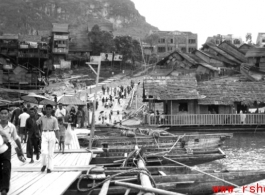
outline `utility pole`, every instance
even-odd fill
[[[144,56],[144,52],[143,51],[141,39],[139,38],[140,45],[141,47],[142,55],[144,63],[145,68],[146,70],[146,64]]]
[[[186,36],[186,53],[188,53],[188,33]]]
[[[92,142],[94,137],[95,123],[95,111],[96,105],[97,91],[99,79],[101,64],[101,59],[100,57],[98,64],[98,69],[96,74],[96,72],[93,68],[89,63],[87,63],[94,73],[97,75],[96,80],[96,84],[94,94],[93,106],[92,119],[91,130],[90,135],[89,148],[91,151],[92,147]]]

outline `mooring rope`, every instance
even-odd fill
[[[239,185],[233,183],[217,177],[211,174],[205,172],[196,168],[193,168],[189,166],[179,162],[171,159],[164,156],[163,157],[163,158],[170,161],[175,163],[186,167],[192,170],[194,170],[206,175],[207,175],[223,182],[229,184],[238,188],[242,187],[241,186],[237,186]],[[260,194],[254,193],[252,194],[256,194],[258,195]],[[247,189],[246,191],[248,191]]]

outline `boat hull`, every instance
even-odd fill
[[[221,153],[219,154],[215,153],[217,154],[205,154],[193,155],[195,154],[190,155],[186,154],[182,155],[167,155],[167,158],[169,158],[175,161],[191,166],[205,163],[220,159],[222,159],[226,157],[226,155]],[[92,159],[90,164],[100,165],[111,166],[120,166],[125,158],[126,157],[120,156],[116,156],[111,157],[97,157]],[[147,166],[156,165],[175,165],[177,164],[173,162],[163,158],[161,155],[154,155],[146,157],[146,160]],[[129,163],[131,162],[130,160]]]

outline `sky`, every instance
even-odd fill
[[[245,37],[247,33],[252,33],[252,42],[256,43],[257,34],[260,32],[265,32],[265,16],[264,12],[265,6],[265,0],[132,0],[135,4],[135,6],[141,15],[145,17],[147,22],[160,30],[171,31],[177,30],[178,31],[189,31],[198,34],[198,47],[200,48],[202,44],[206,41],[207,37],[219,34],[223,35],[232,34],[241,37],[245,42]]]

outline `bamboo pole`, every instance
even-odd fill
[[[100,72],[101,62],[101,58],[99,61],[97,74],[96,83],[95,89],[94,92],[93,109],[92,118],[92,123],[90,135],[89,148],[91,151],[92,147],[92,141],[94,136],[95,124],[95,113],[96,103],[97,91],[99,79]]]
[[[140,173],[141,186],[142,185],[144,187],[148,187],[146,188],[152,189],[153,187],[151,183],[150,178],[146,175],[142,173]],[[137,164],[138,168],[142,168],[146,169],[145,165],[143,160],[139,159]],[[154,193],[146,192],[148,193],[144,193],[144,195],[154,195]]]
[[[99,194],[100,195],[107,195],[109,187],[110,181],[109,179],[108,181],[106,181],[103,185]]]
[[[124,195],[129,195],[129,194],[131,190],[132,189],[128,188],[125,193]]]
[[[143,191],[149,191],[153,192],[150,194],[158,193],[156,194],[165,195],[182,195],[184,194],[173,192],[172,192],[160,189],[147,187],[146,186],[142,186],[134,184],[128,183],[123,182],[115,181],[115,185],[122,186],[129,188],[131,188]]]

